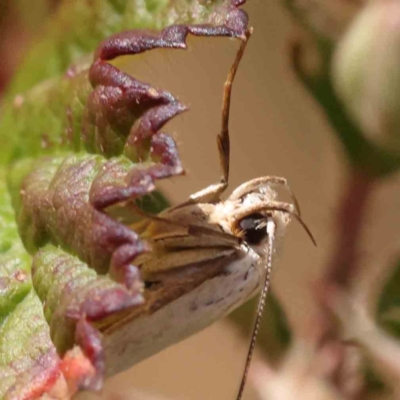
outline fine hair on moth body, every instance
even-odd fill
[[[252,32],[250,27],[239,39],[241,43],[224,85],[222,112],[222,127],[217,137],[221,174],[220,181],[192,194],[187,201],[166,210],[155,216],[149,215],[135,207],[137,212],[145,218],[145,222],[136,223],[135,230],[139,232],[153,244],[153,251],[138,258],[145,282],[158,281],[155,276],[159,276],[177,265],[177,258],[188,259],[188,264],[208,260],[216,260],[221,256],[229,259],[229,248],[240,247],[257,256],[257,263],[260,267],[258,287],[261,291],[246,361],[236,400],[240,400],[242,397],[257,337],[269,287],[276,241],[284,235],[284,229],[293,217],[298,221],[315,244],[313,236],[301,218],[299,206],[295,197],[291,191],[285,178],[274,176],[259,177],[244,183],[234,190],[227,200],[221,200],[221,196],[228,187],[230,159],[229,118],[233,82]],[[285,188],[291,198],[291,202],[283,202],[276,199],[277,195],[273,186]],[[178,264],[185,265],[185,259]],[[249,297],[240,301],[246,301]]]

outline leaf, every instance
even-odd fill
[[[36,43],[28,53],[12,84],[10,95],[18,94],[49,78],[63,74],[71,64],[92,52],[103,39],[118,32],[130,29],[151,29],[160,30],[169,25],[184,23],[189,24],[210,22],[216,24],[219,18],[226,15],[231,0],[213,0],[209,1],[195,0],[63,0],[60,5],[56,14],[44,28]],[[239,4],[243,1],[235,1]]]
[[[379,324],[385,328],[389,332],[396,337],[400,337],[400,260],[395,263],[395,264],[389,277],[382,291],[378,302],[377,311],[377,317]]]
[[[109,0],[81,1],[63,1],[56,15],[26,58],[12,86],[3,112],[0,130],[3,146],[1,154],[0,241],[2,251],[0,255],[0,397],[7,399],[34,399],[45,393],[54,398],[67,398],[80,389],[100,389],[107,366],[99,327],[119,320],[124,312],[144,302],[141,293],[142,284],[134,258],[150,249],[128,225],[132,202],[153,213],[166,206],[166,200],[154,191],[156,180],[179,174],[183,171],[174,141],[169,135],[159,132],[163,125],[186,108],[170,94],[121,72],[108,61],[122,54],[132,54],[159,48],[185,48],[186,35],[241,37],[247,25],[247,16],[237,8],[243,1],[219,1]],[[202,23],[206,25],[180,25],[155,34],[133,31],[104,38],[126,28],[162,28],[169,23]],[[85,54],[94,50],[102,39],[92,65]]]
[[[339,38],[360,6],[357,2],[351,2],[340,4],[305,1],[304,4],[291,0],[283,0],[284,6],[294,18],[297,24],[303,28],[301,34],[291,42],[291,61],[292,67],[297,77],[319,104],[335,134],[341,142],[348,158],[352,164],[365,171],[372,176],[384,176],[397,171],[400,166],[400,157],[397,153],[379,146],[368,137],[350,115],[346,107],[339,97],[335,89],[332,74],[332,62]]]
[[[28,399],[40,394],[43,387],[55,382],[59,376],[59,358],[49,336],[49,330],[43,316],[42,305],[32,288],[30,269],[31,258],[25,250],[19,238],[10,201],[5,185],[4,172],[1,177],[0,185],[2,195],[0,199],[0,235],[2,246],[0,257],[0,288],[1,292],[0,305],[0,399]]]
[[[267,302],[266,302],[258,338],[258,343],[267,356],[270,361],[277,361],[285,353],[292,341],[291,332],[285,313],[277,298],[273,293],[269,293]],[[248,302],[232,313],[230,317],[234,323],[238,325],[242,334],[248,338],[251,333],[257,307],[258,298],[254,298],[253,300]]]

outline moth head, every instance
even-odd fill
[[[265,254],[266,245],[268,240],[268,231],[267,227],[268,221],[274,223],[276,232],[275,237],[282,237],[288,225],[292,218],[292,214],[295,210],[293,204],[278,201],[278,194],[272,187],[266,184],[262,184],[255,186],[245,183],[236,189],[226,200],[216,204],[213,217],[225,232],[240,238],[249,246],[261,255]]]
[[[301,219],[298,203],[283,178],[273,177],[263,177],[254,179],[241,185],[225,200],[215,199],[209,202],[201,202],[197,203],[187,202],[166,210],[155,217],[146,219],[132,228],[145,239],[150,240],[159,248],[165,249],[204,247],[235,247],[244,241],[260,255],[265,253],[265,245],[268,239],[268,223],[274,225],[274,239],[279,239],[284,236],[287,226],[293,218],[298,220],[310,237],[313,242],[315,242],[308,228]],[[290,201],[281,201],[275,186],[284,187],[290,196]]]
[[[313,238],[307,227],[301,219],[299,208],[297,201],[285,182],[283,182],[290,196],[290,201],[280,201],[278,191],[274,187],[276,183],[282,186],[282,182],[276,178],[267,177],[252,180],[241,185],[231,193],[228,199],[219,203],[215,206],[213,218],[226,233],[230,234],[243,239],[247,244],[260,255],[264,255],[267,247],[267,242],[272,234],[274,239],[278,244],[285,233],[286,228],[293,218],[297,219],[304,228],[314,242]],[[273,231],[270,230],[273,224]]]

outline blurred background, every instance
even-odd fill
[[[319,108],[290,70],[287,41],[297,33],[279,0],[249,0],[246,6],[254,32],[235,81],[231,118],[231,190],[244,181],[260,176],[275,175],[287,178],[301,205],[303,217],[319,243],[316,249],[299,226],[294,223],[290,227],[278,262],[273,273],[273,286],[275,293],[285,308],[290,324],[300,336],[306,327],[307,319],[313,308],[310,287],[324,266],[332,241],[332,213],[337,203],[347,166],[341,148]],[[147,80],[170,91],[190,107],[190,111],[172,121],[165,130],[172,133],[177,140],[186,170],[186,176],[163,182],[163,189],[173,203],[184,200],[188,195],[218,180],[220,172],[215,138],[219,128],[223,83],[237,48],[237,42],[226,39],[189,39],[190,50],[185,52],[170,52],[165,50],[134,58],[127,57],[118,61],[120,67],[140,79]],[[241,334],[230,318],[226,319],[109,380],[102,395],[81,394],[78,399],[154,399],[233,400],[240,381],[249,339]],[[394,177],[383,182],[375,193],[368,215],[362,258],[370,273],[363,275],[365,293],[373,292],[381,281],[380,266],[388,264],[387,258],[398,244],[398,234],[400,224],[399,199],[399,179]],[[0,0],[0,84],[2,89],[6,86],[9,78],[28,46],[33,34],[56,6],[56,2],[26,1],[13,1]],[[244,398],[250,400],[259,399],[250,382]],[[262,361],[267,355],[259,353],[258,358]]]

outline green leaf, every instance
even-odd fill
[[[284,311],[277,298],[273,293],[269,293],[267,302],[266,302],[257,342],[260,347],[266,354],[271,362],[278,361],[288,348],[291,342],[291,329],[289,325]],[[258,296],[242,306],[231,314],[230,318],[239,328],[242,335],[250,340],[250,336],[253,326],[257,308]]]
[[[122,30],[137,28],[153,28],[158,30],[174,23],[207,23],[200,35],[219,35],[212,28],[217,23],[224,24],[224,36],[240,36],[247,23],[247,17],[227,0],[204,1],[192,0],[65,0],[39,37],[16,76],[4,104],[0,126],[2,149],[0,158],[0,399],[33,399],[57,389],[57,395],[67,399],[80,389],[100,389],[105,371],[105,363],[99,326],[118,319],[120,313],[143,302],[138,270],[131,262],[135,256],[147,250],[146,245],[128,225],[132,222],[133,204],[148,212],[156,213],[167,206],[166,198],[154,191],[155,180],[181,173],[182,169],[174,141],[170,136],[158,132],[162,125],[185,109],[171,94],[123,74],[108,62],[107,48],[101,46],[92,65],[90,56],[101,40]],[[140,32],[128,33],[128,40],[140,42],[131,52],[149,50],[146,46],[183,48],[186,34],[192,32],[189,25],[181,25],[172,35],[166,31],[149,37]],[[106,44],[120,52],[118,39],[110,39]]]
[[[291,42],[291,58],[292,66],[299,80],[305,87],[318,103],[328,122],[333,129],[333,133],[339,139],[350,162],[358,168],[374,176],[385,176],[394,172],[400,168],[400,154],[378,145],[361,129],[359,125],[350,115],[345,104],[340,99],[334,87],[332,72],[332,62],[339,39],[351,19],[344,15],[354,15],[345,10],[335,13],[329,4],[324,5],[306,1],[304,5],[292,0],[283,0],[284,6],[294,18],[295,22],[303,28],[304,33]],[[309,67],[309,60],[312,60],[312,68]],[[336,4],[338,8],[347,6]],[[329,23],[322,23],[322,21],[329,21]]]
[[[400,337],[400,259],[393,267],[392,271],[382,291],[378,302],[377,313],[377,317],[379,324],[385,328],[389,332],[396,337]]]

